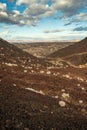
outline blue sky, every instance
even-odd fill
[[[68,41],[79,40],[87,36],[87,0],[42,0],[0,0],[0,37],[5,39],[9,41]]]

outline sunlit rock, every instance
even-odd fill
[[[45,72],[42,70],[39,72],[42,74]]]
[[[32,74],[34,71],[35,70],[31,70]]]
[[[16,84],[13,84],[13,86],[16,86]]]
[[[69,93],[64,93],[63,92],[62,97],[66,99],[69,98]]]
[[[51,111],[51,114],[53,114],[53,111]]]
[[[78,84],[76,85],[79,87],[82,85]]]
[[[61,92],[65,92],[65,89],[62,89]]]
[[[27,73],[27,70],[24,70],[24,73]]]
[[[42,95],[46,95],[45,94],[42,90],[39,90],[39,91],[32,88],[26,88],[26,89],[36,93],[38,93]]]
[[[47,71],[47,74],[50,75],[52,73],[49,71]]]
[[[5,63],[6,65],[11,67],[14,66],[19,66],[17,64],[9,63]]]
[[[79,103],[82,104],[83,102],[83,100],[79,100]]]
[[[53,97],[56,99],[58,99],[58,95],[57,95]]]
[[[66,105],[67,104],[63,101],[59,101],[59,105],[62,107],[65,107]]]
[[[80,89],[85,90],[85,88],[83,87]]]

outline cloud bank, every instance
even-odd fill
[[[87,14],[86,12],[82,13],[79,12],[79,10],[83,9],[81,8],[87,9],[87,0],[77,0],[79,1],[73,0],[17,0],[16,3],[16,7],[20,7],[23,3],[24,4],[26,8],[25,9],[22,13],[16,9],[9,12],[8,13],[7,6],[5,3],[0,3],[0,21],[1,23],[14,24],[21,26],[24,25],[29,25],[36,26],[39,21],[43,18],[46,18],[58,13],[59,12],[61,12],[61,16],[60,18],[63,19],[67,19],[73,17],[73,18],[69,20],[71,21],[65,24],[68,25],[72,23],[73,22],[79,22],[86,21],[87,19]],[[10,0],[10,2],[13,2],[13,0]],[[59,19],[59,17],[57,18]]]

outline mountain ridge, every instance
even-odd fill
[[[87,37],[85,38],[79,42],[74,43],[74,44],[59,50],[49,55],[48,57],[53,58],[57,58],[62,57],[60,58],[64,57],[77,53],[86,52],[87,50],[86,51],[87,45]]]

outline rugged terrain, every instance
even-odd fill
[[[75,43],[71,45],[56,51],[55,52],[50,54],[48,57],[55,59],[60,58],[71,63],[72,64],[77,66],[80,65],[81,66],[82,64],[82,66],[86,65],[87,67],[87,38],[83,39],[82,41],[78,42]]]
[[[42,43],[44,42],[40,42],[38,43],[28,43],[22,44],[24,43],[17,43],[19,44],[15,43],[14,44],[14,45],[23,50],[24,51],[25,51],[35,56],[40,58],[44,58],[54,52],[60,49],[70,45],[74,43],[70,42],[46,42]]]
[[[58,50],[50,55],[50,57],[56,58],[61,57],[63,57],[75,54],[85,52],[87,52],[87,38],[83,39],[82,41],[78,42],[75,43],[65,48]]]
[[[50,60],[46,59],[39,59],[26,52],[25,52],[11,44],[10,44],[2,39],[0,39],[0,130],[86,130],[87,128],[87,68],[86,66],[82,67],[75,67],[70,64],[64,60],[63,59],[56,63],[56,60],[52,65],[52,62],[47,62]]]

